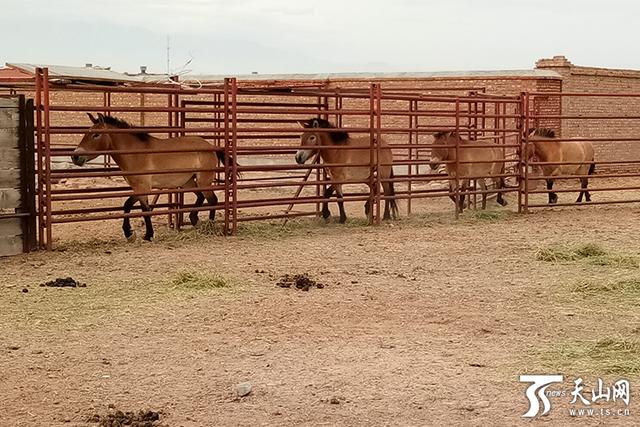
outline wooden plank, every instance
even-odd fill
[[[0,108],[0,128],[18,128],[19,122],[19,110],[16,108]]]
[[[22,233],[21,218],[4,218],[0,220],[0,237],[7,237],[20,236]]]
[[[0,188],[0,209],[18,209],[21,205],[21,191],[16,188]]]
[[[22,167],[22,160],[20,155],[20,151],[16,148],[5,148],[0,147],[0,169],[13,169]]]
[[[17,128],[13,129],[4,129],[0,128],[0,147],[5,149],[10,148],[18,148],[18,140],[19,140],[18,136],[19,132]]]
[[[11,256],[19,254],[23,252],[23,245],[22,236],[8,236],[6,237],[0,237],[0,257],[5,256]]]
[[[19,104],[19,98],[15,97],[11,98],[4,97],[0,97],[0,108],[18,108]]]
[[[20,188],[21,179],[20,174],[20,169],[10,169],[8,170],[0,170],[0,188]]]

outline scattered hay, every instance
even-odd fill
[[[602,296],[610,296],[614,295],[623,298],[629,298],[638,297],[640,294],[640,279],[636,278],[605,282],[585,281],[577,283],[571,286],[570,291],[573,293],[579,294],[591,297]]]
[[[178,288],[197,289],[201,290],[227,288],[232,286],[231,282],[223,276],[217,273],[213,273],[196,271],[189,271],[185,270],[185,271],[178,272],[171,282],[174,287]]]
[[[567,343],[551,347],[542,357],[543,361],[547,367],[560,372],[566,372],[570,371],[581,375],[588,371],[600,374],[627,375],[640,373],[640,341],[621,337],[606,338],[595,341],[582,343]]]
[[[558,263],[559,262],[568,262],[584,260],[591,265],[606,266],[610,266],[622,268],[636,268],[640,267],[640,263],[636,257],[627,255],[610,253],[599,245],[591,243],[574,246],[555,246],[538,249],[535,254],[536,260],[541,261]]]
[[[535,258],[540,261],[552,262],[571,261],[579,260],[585,258],[606,256],[606,250],[595,244],[590,243],[576,246],[573,247],[561,246],[541,248],[535,253]]]
[[[198,222],[197,226],[183,229],[181,230],[168,229],[165,231],[160,233],[157,240],[160,242],[186,242],[195,241],[214,236],[224,236],[224,228],[222,224],[207,220]]]
[[[505,212],[494,211],[481,210],[477,211],[473,211],[472,218],[477,220],[491,222],[497,221],[502,219],[506,217]]]

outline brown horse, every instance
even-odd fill
[[[559,163],[566,162],[571,164],[540,165],[543,175],[548,177],[562,175],[591,175],[595,172],[594,151],[592,143],[587,141],[554,141],[555,135],[554,130],[543,128],[533,128],[528,131],[529,140],[527,154],[529,160],[536,159],[541,162],[552,162]],[[581,190],[575,203],[581,203],[584,195],[586,202],[592,201],[588,189],[588,177],[581,177]],[[556,193],[552,191],[554,178],[547,178],[546,182],[549,196],[548,203],[552,204],[557,203],[558,197]]]
[[[371,174],[370,165],[370,151],[365,149],[346,149],[337,147],[370,147],[370,136],[352,138],[346,131],[317,132],[313,130],[320,128],[336,128],[326,120],[318,118],[313,118],[305,121],[299,121],[300,125],[307,129],[301,136],[301,147],[295,155],[296,163],[302,164],[318,151],[323,162],[331,164],[354,164],[367,166],[335,166],[325,167],[331,181],[356,181],[368,184]],[[393,178],[393,153],[387,142],[380,139],[380,167],[377,172],[380,179],[385,180]],[[392,181],[382,181],[383,193],[386,197],[383,219],[386,220],[398,218],[398,208],[395,199],[394,185]],[[338,204],[340,212],[340,223],[344,223],[346,219],[343,198],[342,184],[332,184],[325,189],[324,198],[329,199],[335,190],[338,200]],[[330,214],[327,201],[323,202],[322,215],[325,220],[329,220]],[[372,211],[368,200],[365,205],[365,213],[371,221]],[[333,146],[337,148],[316,148],[316,146]]]
[[[82,152],[116,150],[149,150],[149,153],[119,154],[110,154],[123,172],[146,172],[142,175],[123,175],[125,179],[135,193],[148,193],[153,189],[199,188],[209,186],[214,182],[214,170],[220,161],[223,165],[225,161],[224,151],[211,151],[212,145],[200,136],[186,136],[164,139],[156,138],[146,133],[132,131],[125,133],[103,133],[91,131],[114,129],[127,129],[131,127],[128,123],[115,117],[105,116],[99,113],[97,118],[88,113],[93,125],[74,151],[72,158],[74,165],[81,166],[99,155],[97,154],[86,154]],[[205,197],[211,207],[209,218],[213,221],[218,200],[213,191],[195,191],[197,198],[195,206],[202,207]],[[151,211],[147,194],[130,196],[124,203],[124,213],[129,214],[135,202],[139,201],[143,212]],[[122,227],[125,237],[130,241],[135,240],[135,232],[132,231],[129,218],[125,216]],[[150,241],[154,234],[150,216],[145,214],[144,218],[146,229],[144,239]],[[171,169],[198,170],[197,172],[153,173]],[[160,153],[159,150],[202,149],[201,151]],[[195,226],[198,221],[198,212],[193,210],[190,214],[190,221]]]
[[[457,132],[446,131],[434,133],[434,146],[431,150],[431,157],[430,162],[432,170],[436,170],[440,163],[444,161],[455,162],[457,158],[460,163],[447,163],[445,167],[450,180],[450,190],[454,190],[457,183],[456,177],[460,180],[462,193],[470,188],[470,180],[477,176],[477,181],[482,191],[482,209],[486,209],[486,201],[487,197],[485,180],[483,176],[497,175],[504,174],[505,168],[503,150],[499,145],[491,142],[470,141],[461,138]],[[506,187],[504,177],[493,177],[493,181],[497,190],[501,189]],[[503,197],[502,192],[498,191],[496,201],[504,207],[507,203]],[[465,195],[461,194],[457,208],[459,212],[463,212]],[[486,145],[486,147],[468,147],[468,145]],[[455,198],[450,196],[455,203]],[[455,145],[459,145],[457,151]]]

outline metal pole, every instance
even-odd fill
[[[229,101],[230,93],[230,79],[226,78],[224,81],[224,97],[223,101],[224,105],[224,124],[223,128],[225,159],[225,172],[224,176],[225,188],[224,211],[225,211],[224,222],[224,230],[225,234],[230,234],[231,211],[230,213],[231,205],[231,185],[230,181],[231,177],[230,155],[231,155],[229,144],[230,137],[229,132],[230,125],[229,120],[230,113],[229,109],[230,99]]]
[[[369,125],[370,131],[370,141],[369,152],[370,156],[369,161],[370,170],[369,179],[369,185],[370,189],[368,203],[369,201],[369,216],[368,218],[369,224],[373,224],[375,220],[374,216],[375,209],[374,205],[375,201],[375,185],[376,183],[374,175],[375,169],[374,149],[375,137],[375,84],[370,84],[370,103],[369,107],[370,121]]]
[[[411,215],[412,199],[411,195],[412,189],[412,167],[411,162],[413,159],[413,149],[410,145],[408,152],[409,165],[407,165],[408,178],[407,185],[407,191],[408,195],[407,204],[407,216]],[[409,116],[409,144],[412,146],[413,142],[414,134],[417,138],[417,133],[414,133],[412,129],[417,127],[417,116],[411,113]],[[415,112],[417,108],[417,101],[410,100],[409,103],[409,112]]]
[[[529,115],[530,101],[528,93],[524,93],[524,127],[523,131],[524,135],[524,149],[522,150],[521,157],[524,157],[524,213],[528,213],[529,197],[529,180],[528,176],[529,172],[529,158],[528,154],[529,148],[529,137],[528,133],[529,125]]]
[[[43,159],[44,155],[43,150],[44,145],[43,140],[42,113],[42,68],[36,68],[35,73],[35,80],[36,128],[37,176],[38,210],[38,243],[40,248],[44,248],[45,244],[44,199],[44,180]]]
[[[455,147],[456,159],[456,163],[455,192],[456,207],[455,208],[455,218],[458,219],[459,217],[460,195],[460,183],[459,174],[460,170],[459,157],[459,135],[460,113],[460,103],[459,98],[456,98],[455,104],[456,110],[455,122],[456,138],[455,137],[456,143]]]
[[[43,68],[43,93],[44,115],[44,133],[45,155],[45,178],[46,222],[46,246],[47,250],[52,250],[52,217],[51,194],[51,157],[50,134],[50,115],[49,80],[48,68]]]
[[[233,206],[232,235],[237,235],[237,201],[238,197],[237,192],[237,173],[238,175],[237,166],[237,82],[235,78],[231,78],[231,92],[232,98],[231,98],[232,128],[232,137],[231,141],[232,145],[232,152],[234,161],[232,163],[232,171],[231,180],[232,178]]]

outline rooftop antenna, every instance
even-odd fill
[[[167,33],[166,55],[167,68],[166,69],[167,75],[169,78],[171,74],[170,71],[170,37]]]

